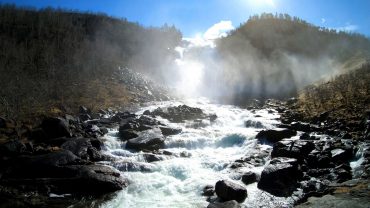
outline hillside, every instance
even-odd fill
[[[364,36],[359,34],[343,32],[325,28],[317,27],[296,17],[292,17],[286,14],[273,15],[271,14],[263,14],[251,17],[247,22],[231,32],[228,36],[217,41],[217,47],[222,65],[224,76],[227,78],[224,84],[230,89],[235,89],[233,92],[234,96],[232,101],[242,104],[248,98],[285,98],[297,95],[297,92],[310,84],[320,80],[326,80],[331,77],[360,66],[370,57],[370,40]]]
[[[0,5],[0,72],[2,81],[0,83],[0,112],[5,115],[16,116],[45,110],[58,106],[65,106],[73,108],[81,104],[99,107],[122,104],[126,104],[133,98],[125,83],[119,82],[119,78],[113,78],[119,72],[118,68],[128,67],[145,74],[154,79],[161,80],[162,71],[172,61],[175,54],[172,49],[177,46],[181,38],[181,34],[176,28],[165,25],[160,28],[145,28],[138,24],[122,19],[113,18],[103,14],[85,13],[50,8],[38,10],[30,8],[20,8],[10,5]]]

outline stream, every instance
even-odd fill
[[[142,152],[132,152],[125,149],[126,144],[118,139],[118,128],[110,129],[108,134],[104,137],[106,149],[104,152],[115,159],[109,164],[120,170],[122,175],[129,180],[129,186],[120,191],[110,200],[101,206],[111,208],[144,207],[179,207],[206,207],[208,203],[205,196],[202,196],[202,189],[207,185],[214,185],[218,180],[225,179],[231,180],[247,188],[249,197],[242,203],[246,207],[291,207],[294,201],[291,197],[276,197],[257,188],[257,182],[246,186],[241,182],[239,173],[250,171],[260,174],[263,170],[263,166],[269,160],[267,155],[263,160],[263,165],[257,167],[252,165],[240,168],[236,171],[229,167],[232,162],[248,154],[258,153],[271,150],[270,146],[257,144],[255,137],[261,127],[270,128],[279,123],[277,112],[272,112],[267,109],[252,111],[229,105],[214,104],[203,98],[178,102],[171,101],[154,103],[148,107],[144,107],[135,114],[140,115],[146,110],[153,110],[159,107],[177,106],[183,104],[200,108],[207,114],[216,114],[218,118],[214,121],[204,120],[195,123],[191,121],[183,123],[172,123],[165,119],[157,117],[159,121],[172,127],[180,127],[183,131],[177,135],[167,136],[164,150],[180,156],[165,156],[165,160],[147,163]],[[121,161],[129,161],[140,164],[145,164],[150,167],[150,171],[127,171],[120,166]],[[258,124],[253,127],[245,127],[246,120]]]

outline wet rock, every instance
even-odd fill
[[[91,140],[88,138],[73,138],[75,139],[70,139],[70,140],[62,144],[61,147],[63,149],[68,150],[75,154],[77,156],[83,159],[95,161],[97,161],[101,159],[101,155],[96,148],[92,146]]]
[[[225,180],[221,180],[217,182],[215,186],[215,191],[218,197],[226,201],[234,200],[240,203],[241,203],[246,199],[247,195],[247,189],[246,189],[242,186],[233,182]]]
[[[47,138],[49,139],[61,137],[71,137],[72,134],[69,127],[69,124],[65,119],[56,117],[51,117],[43,120],[41,126],[46,135]]]
[[[237,201],[233,200],[229,201],[223,202],[213,202],[208,205],[207,208],[239,208],[241,207]]]
[[[245,173],[243,174],[241,179],[244,184],[248,185],[252,183],[257,182],[257,177],[256,173],[250,172]]]
[[[273,130],[263,130],[259,132],[256,136],[256,140],[257,138],[259,142],[263,144],[267,143],[268,144],[272,144],[277,142],[285,138],[289,138],[296,135],[297,133],[297,132],[292,130],[286,129],[275,129]]]
[[[151,164],[147,163],[139,162],[126,161],[122,161],[122,162],[117,163],[114,165],[117,169],[121,171],[136,172],[153,172],[155,168],[155,166]]]
[[[179,122],[177,123],[183,122],[186,120],[192,120],[206,118],[207,116],[200,108],[196,108],[185,105],[180,105],[178,106],[171,107],[165,108],[158,108],[151,112],[150,115],[155,116],[159,116],[163,118],[167,119],[173,122]]]
[[[165,126],[161,126],[159,127],[163,135],[166,136],[179,134],[183,131],[182,130],[181,128],[173,128]]]
[[[156,150],[164,147],[164,138],[159,128],[154,128],[156,129],[152,129],[144,131],[139,133],[138,137],[131,139],[127,141],[126,148],[140,151],[141,150]]]
[[[88,114],[80,114],[79,117],[80,120],[83,121],[91,120],[91,116]]]
[[[298,169],[298,163],[296,159],[286,158],[273,158],[270,162],[264,169],[262,172],[260,180],[258,183],[258,188],[268,192],[273,195],[281,197],[285,197],[290,196],[297,187],[297,183],[298,179],[301,175]]]
[[[146,153],[142,155],[145,160],[145,161],[150,163],[151,162],[162,161],[166,159],[166,157],[164,156],[153,154],[150,153]]]
[[[91,112],[91,110],[84,106],[80,106],[79,109],[79,113],[82,114],[90,114]]]
[[[352,158],[352,154],[351,151],[347,150],[348,151],[341,149],[337,148],[339,149],[335,149],[331,150],[332,160],[334,162],[343,162],[348,161]]]
[[[26,175],[25,177],[19,178],[7,177],[3,179],[2,183],[8,186],[22,186],[28,190],[35,190],[39,191],[42,190],[53,193],[73,193],[94,195],[103,194],[115,191],[120,190],[127,185],[127,180],[121,177],[119,172],[112,167],[101,165],[72,165],[68,166],[54,166],[54,172],[48,172],[48,174],[32,175]]]
[[[275,143],[273,147],[273,151],[271,152],[271,156],[272,158],[277,157],[283,157],[294,158],[299,160],[303,160],[315,147],[314,143],[309,141],[297,140],[295,141],[280,141]]]
[[[202,191],[202,195],[205,196],[213,196],[215,193],[215,189],[213,185],[208,185],[204,187]]]
[[[250,127],[255,128],[264,128],[263,124],[259,121],[248,120],[244,122],[245,126],[245,127],[250,128]]]
[[[15,140],[11,140],[5,143],[0,145],[0,155],[7,156],[16,156],[20,154],[25,152],[27,149],[25,145],[17,139],[13,139]]]
[[[301,122],[292,122],[290,125],[290,129],[293,130],[297,131],[310,132],[312,131],[311,128],[310,124]]]
[[[120,130],[119,133],[120,139],[124,141],[130,140],[130,139],[138,137],[138,133],[136,131],[132,130]]]

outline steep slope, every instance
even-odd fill
[[[320,80],[328,79],[330,77],[360,66],[370,57],[370,40],[362,35],[336,31],[336,30],[317,27],[298,18],[284,14],[277,15],[267,14],[252,16],[247,22],[217,42],[217,48],[222,63],[223,73],[226,78],[224,85],[231,89],[235,89],[233,92],[233,101],[241,104],[248,98],[284,98],[297,95],[297,92],[307,85]]]
[[[114,77],[119,72],[119,68],[128,67],[142,73],[147,74],[154,79],[161,80],[162,73],[175,55],[173,48],[178,45],[182,35],[176,28],[165,25],[160,28],[145,28],[136,23],[129,22],[124,19],[116,19],[103,14],[83,13],[50,8],[39,10],[28,8],[20,8],[10,5],[0,5],[0,72],[1,76],[0,89],[0,114],[10,114],[14,115],[45,110],[54,106],[65,106],[74,107],[79,104],[85,104],[99,106],[118,104],[124,104],[130,101],[132,93],[127,88],[127,84]]]

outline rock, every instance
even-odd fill
[[[208,185],[204,187],[202,191],[202,195],[205,196],[213,196],[215,193],[215,189],[213,185]]]
[[[272,158],[279,157],[283,157],[294,158],[300,160],[302,160],[306,158],[306,157],[315,147],[314,143],[309,141],[295,140],[297,141],[280,141],[275,143],[273,147],[273,151],[271,152],[271,156]]]
[[[5,128],[6,126],[6,119],[2,117],[0,117],[0,128]]]
[[[159,127],[163,135],[166,136],[179,134],[183,131],[182,130],[181,128],[173,128],[165,126],[161,126]]]
[[[229,201],[223,202],[213,202],[208,205],[207,208],[239,208],[241,207],[237,201],[233,200]]]
[[[134,138],[127,141],[126,148],[140,151],[141,150],[156,150],[164,147],[164,138],[159,128],[154,128],[156,129],[145,130],[147,131],[140,132],[137,138]]]
[[[146,153],[142,155],[146,162],[150,162],[149,163],[158,161],[162,161],[166,159],[166,157],[165,156],[157,155],[149,153]]]
[[[245,173],[243,174],[241,179],[244,184],[248,185],[252,183],[257,182],[257,177],[256,173],[250,172]]]
[[[83,159],[95,161],[97,161],[101,160],[101,155],[96,148],[92,146],[91,140],[88,138],[73,138],[75,139],[71,139],[63,144],[61,146],[62,149],[68,150],[75,154],[77,156]]]
[[[341,149],[337,148],[339,149],[335,149],[331,150],[332,160],[334,162],[344,162],[349,161],[352,157],[352,155],[351,151]]]
[[[79,109],[79,113],[82,114],[90,114],[91,112],[91,110],[84,106],[80,106]]]
[[[250,128],[250,127],[255,128],[264,128],[263,124],[259,121],[248,120],[244,122],[245,126],[245,127]]]
[[[173,122],[184,122],[185,120],[189,120],[202,119],[207,117],[200,108],[195,108],[185,105],[180,105],[178,106],[171,107],[165,108],[158,108],[151,112],[150,114],[153,116],[159,116],[163,118],[167,119]]]
[[[305,133],[302,134],[299,138],[302,140],[309,140],[310,139],[310,135],[309,134],[305,132]]]
[[[273,195],[280,197],[285,197],[290,196],[297,187],[297,181],[301,174],[298,170],[298,164],[296,159],[286,158],[273,158],[270,162],[264,169],[262,172],[260,180],[258,183],[258,188],[268,192]]]
[[[311,128],[310,124],[301,122],[292,122],[290,125],[290,129],[292,130],[299,131],[308,132],[312,131]]]
[[[265,144],[263,143],[271,144],[275,143],[285,138],[289,138],[296,135],[297,133],[296,131],[287,129],[275,129],[273,130],[263,130],[259,132],[256,136],[256,140],[257,138],[259,142]]]
[[[118,170],[127,172],[152,172],[155,170],[155,166],[151,164],[147,163],[139,162],[126,161],[122,161],[115,164],[114,165]]]
[[[136,131],[132,130],[120,130],[119,133],[120,139],[123,141],[125,141],[138,137],[138,133]]]
[[[50,117],[43,120],[41,126],[46,135],[47,138],[49,139],[61,137],[71,137],[72,134],[69,128],[69,124],[65,119],[56,117]]]
[[[79,117],[80,120],[84,122],[84,121],[91,120],[91,116],[88,114],[80,114]]]
[[[217,182],[215,186],[215,191],[218,197],[226,201],[234,200],[240,203],[241,203],[246,199],[247,195],[247,190],[242,186],[233,182],[225,180],[221,180]]]
[[[24,144],[17,139],[13,139],[15,140],[11,140],[5,143],[0,145],[0,155],[7,156],[16,156],[20,154],[25,152],[27,148],[26,147]]]

